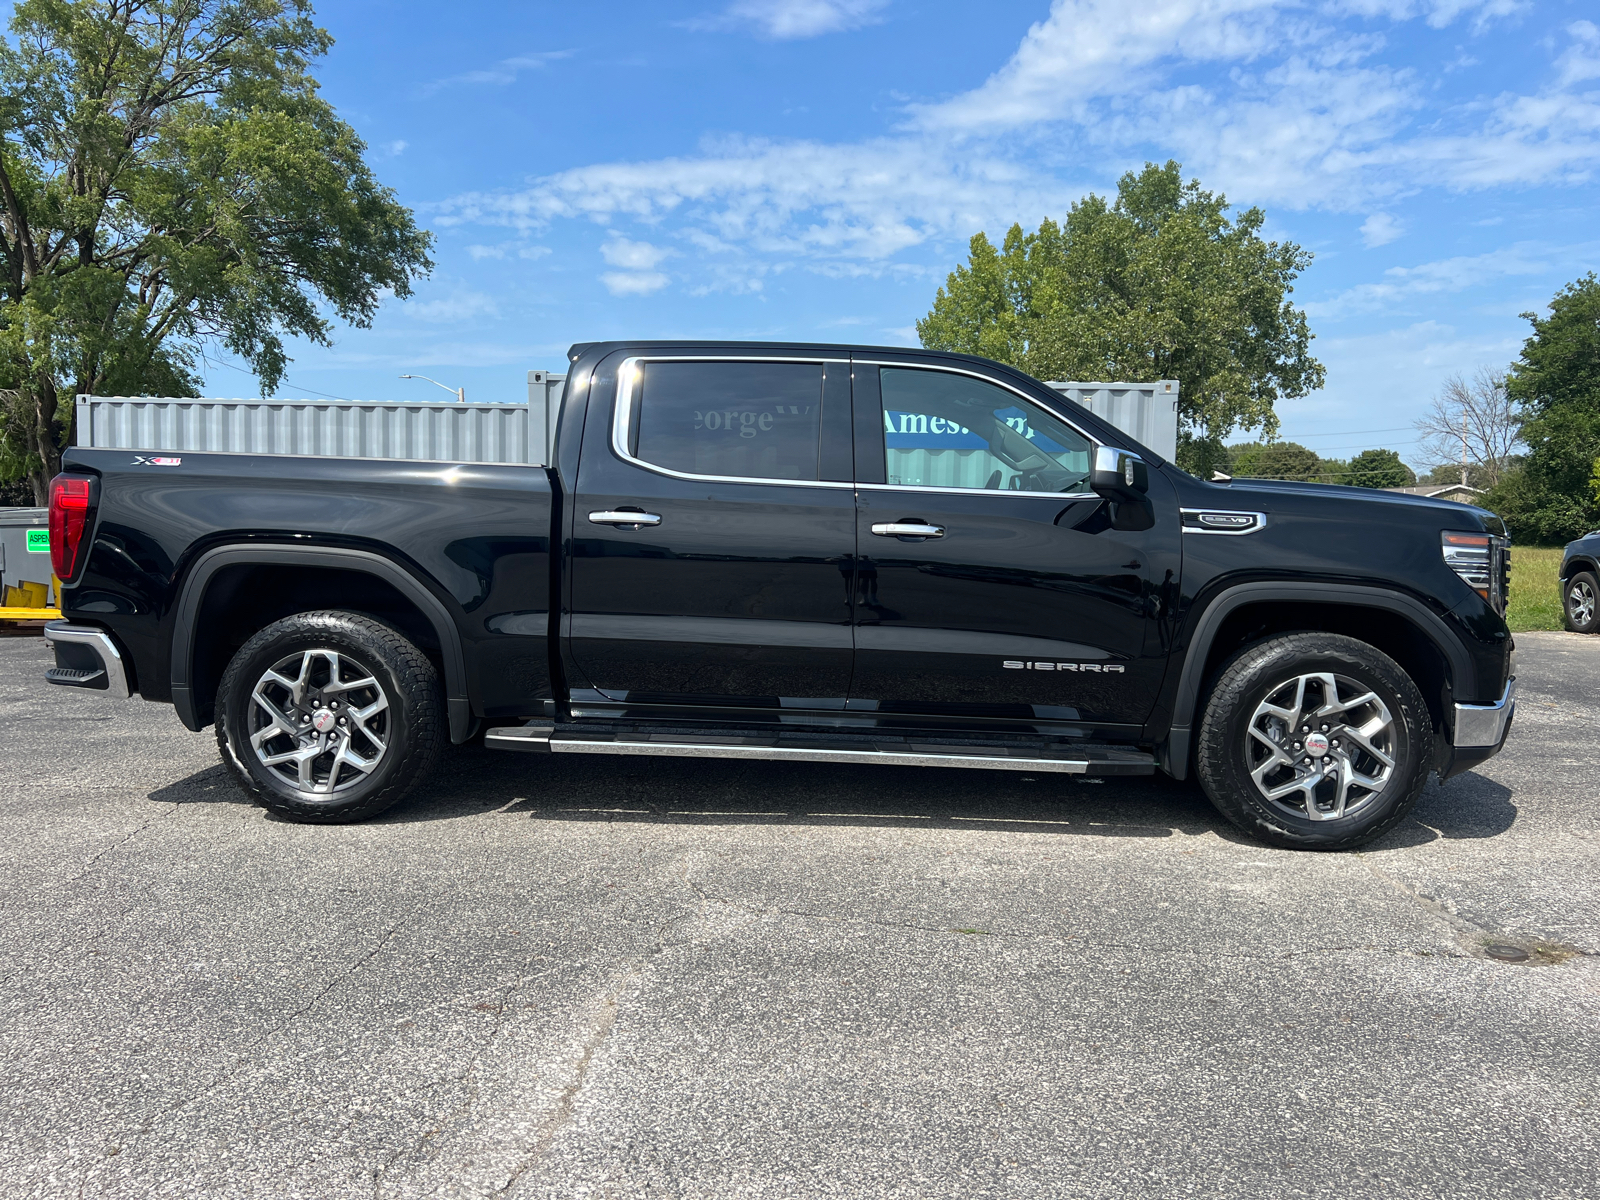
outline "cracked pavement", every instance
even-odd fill
[[[1232,831],[1193,787],[1159,779],[1085,782],[974,771],[452,752],[430,791],[366,826],[310,827],[279,823],[243,801],[218,766],[212,733],[188,734],[167,707],[48,688],[42,641],[0,638],[0,899],[0,1197],[404,1197],[744,1197],[1600,1197],[1600,802],[1597,798],[1600,637],[1519,635],[1522,699],[1508,750],[1477,772],[1428,790],[1411,822],[1360,854],[1278,852]],[[1484,958],[1491,941],[1534,950],[1527,966]]]

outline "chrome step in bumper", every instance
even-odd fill
[[[870,739],[825,741],[794,736],[760,734],[726,735],[588,731],[563,729],[548,724],[492,728],[484,736],[488,748],[528,752],[663,756],[773,760],[778,761],[950,767],[1092,775],[1149,775],[1156,769],[1153,755],[1142,751],[1105,746],[1051,748],[933,743],[904,740]]]
[[[89,626],[79,626],[63,620],[49,622],[44,629],[44,636],[54,647],[58,665],[46,671],[46,680],[53,684],[99,691],[118,698],[129,698],[131,691],[121,653],[112,638],[103,630]]]

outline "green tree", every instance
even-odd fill
[[[1315,452],[1300,444],[1289,442],[1257,442],[1228,447],[1229,474],[1239,478],[1312,481],[1318,480],[1323,470],[1323,462]]]
[[[1350,460],[1345,478],[1336,481],[1358,487],[1373,488],[1406,487],[1415,484],[1416,475],[1401,459],[1397,451],[1386,449],[1370,449],[1361,452]]]
[[[430,237],[368,169],[363,143],[322,97],[307,68],[332,45],[330,36],[314,25],[308,0],[21,0],[0,49],[0,236],[7,272],[0,301],[0,478],[29,477],[39,501],[71,435],[73,395],[88,392],[195,394],[193,366],[201,346],[216,343],[251,363],[264,393],[274,389],[287,362],[284,339],[294,335],[327,345],[332,318],[369,325],[385,290],[407,297],[413,279],[430,270]]]
[[[1223,438],[1236,428],[1258,428],[1270,438],[1276,431],[1275,401],[1304,395],[1322,385],[1325,369],[1311,354],[1306,315],[1289,301],[1293,283],[1313,257],[1296,244],[1262,239],[1263,212],[1253,207],[1230,218],[1226,198],[1182,179],[1180,165],[1172,161],[1122,176],[1114,203],[1093,194],[1073,205],[1062,225],[1046,219],[1035,233],[1013,225],[998,251],[983,232],[971,238],[968,262],[952,272],[917,329],[925,347],[986,355],[1045,379],[1154,381],[1165,377],[1180,381],[1180,464],[1204,476],[1227,462]]]
[[[1534,327],[1517,362],[1512,364],[1506,390],[1522,414],[1522,439],[1528,450],[1520,468],[1510,472],[1489,494],[1485,502],[1507,520],[1515,538],[1537,542],[1564,542],[1600,525],[1600,503],[1589,484],[1600,449],[1600,282],[1593,272],[1563,288],[1551,301],[1548,316],[1522,314]]]

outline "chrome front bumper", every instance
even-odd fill
[[[48,622],[43,636],[56,647],[57,666],[46,671],[46,680],[53,684],[99,691],[118,698],[129,698],[131,691],[122,656],[113,639],[104,631],[95,627],[74,625],[65,620]]]
[[[1497,747],[1502,743],[1514,713],[1516,697],[1516,681],[1514,677],[1507,682],[1504,694],[1498,703],[1487,705],[1454,704],[1453,744],[1457,749]]]

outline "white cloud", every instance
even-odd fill
[[[1335,318],[1353,313],[1387,308],[1405,300],[1422,295],[1458,292],[1508,277],[1541,275],[1551,270],[1558,261],[1580,261],[1600,248],[1593,244],[1558,248],[1536,243],[1525,242],[1480,255],[1455,257],[1410,267],[1388,268],[1381,281],[1357,285],[1330,299],[1308,303],[1305,308],[1313,316]]]
[[[946,152],[913,139],[891,138],[849,145],[735,140],[712,144],[698,157],[581,167],[536,181],[527,191],[502,194],[467,194],[440,206],[439,225],[473,222],[534,230],[560,218],[585,218],[605,223],[626,219],[657,226],[669,217],[701,235],[701,249],[749,250],[769,255],[878,261],[936,237],[968,237],[974,230],[1037,220],[1064,207],[1084,191],[1004,160]]]
[[[1086,103],[1103,96],[1142,92],[1149,84],[1145,67],[1176,55],[1191,61],[1249,61],[1277,42],[1276,0],[1154,0],[1133,6],[1122,0],[1056,0],[1047,19],[1032,26],[1011,59],[979,87],[940,104],[913,106],[913,122],[919,128],[966,133],[1011,129],[1084,114]]]
[[[404,140],[396,139],[385,144],[384,149],[385,153],[391,157],[397,157],[404,153],[410,144]]]
[[[651,270],[676,252],[641,241],[633,241],[617,236],[601,246],[601,255],[609,265],[633,270]]]
[[[601,255],[607,263],[622,270],[604,273],[599,278],[613,295],[643,295],[659,290],[671,282],[668,275],[655,269],[667,258],[675,256],[677,252],[642,241],[634,241],[618,236],[601,245]]]
[[[1514,358],[1521,344],[1521,335],[1468,334],[1441,322],[1427,320],[1404,327],[1351,337],[1318,337],[1316,354],[1328,368],[1327,387],[1302,399],[1280,401],[1276,407],[1284,428],[1313,432],[1306,426],[1328,424],[1337,429],[1402,427],[1419,418],[1447,375],[1479,363],[1505,363]],[[1399,450],[1408,459],[1416,438],[1408,433],[1375,434],[1369,441]]]
[[[880,13],[889,0],[736,0],[719,14],[695,19],[684,23],[689,28],[710,31],[749,29],[764,37],[775,40],[799,39],[858,28],[881,20]]]
[[[1474,32],[1480,31],[1495,20],[1516,15],[1531,7],[1528,0],[1337,0],[1329,7],[1334,12],[1373,17],[1383,16],[1395,21],[1410,20],[1422,15],[1428,24],[1435,29],[1447,27],[1463,14],[1471,14]]]
[[[1389,63],[1381,21],[1496,22],[1520,10],[1500,0],[1153,0],[1132,8],[1121,0],[1054,0],[1049,16],[1031,28],[1009,61],[978,87],[948,100],[911,106],[898,133],[847,144],[731,138],[707,141],[698,153],[652,161],[602,162],[539,178],[517,192],[463,194],[435,207],[437,225],[481,224],[529,232],[575,218],[606,226],[619,247],[628,235],[667,236],[696,247],[694,263],[679,273],[689,288],[723,290],[794,265],[839,276],[929,269],[911,260],[919,247],[934,246],[947,259],[978,229],[996,234],[1063,212],[1088,189],[1051,172],[1052,163],[1084,162],[1097,182],[1145,158],[1178,157],[1188,171],[1239,202],[1367,214],[1362,237],[1371,246],[1394,240],[1403,227],[1385,211],[1399,198],[1426,189],[1470,190],[1579,181],[1600,170],[1600,91],[1584,90],[1600,70],[1600,31],[1588,20],[1566,25],[1546,77],[1523,90],[1464,103],[1439,99],[1444,62],[1418,69]],[[660,288],[659,261],[627,268],[609,286]]]
[[[1400,238],[1405,230],[1404,223],[1387,213],[1380,212],[1369,215],[1359,229],[1366,248],[1376,248],[1390,243]]]
[[[666,286],[671,278],[662,272],[644,272],[607,272],[600,276],[601,281],[612,294],[620,296],[649,294]]]
[[[429,323],[442,324],[456,323],[477,318],[491,318],[498,315],[498,307],[494,298],[485,293],[462,289],[445,297],[429,300],[406,300],[395,310],[406,316]]]
[[[534,260],[545,257],[552,252],[550,247],[515,242],[490,245],[474,244],[467,246],[467,252],[474,261],[481,261],[486,259],[503,260],[512,255],[522,260]]]
[[[1408,135],[1409,126],[1431,101],[1416,72],[1368,62],[1385,44],[1380,36],[1341,29],[1330,19],[1344,13],[1401,20],[1422,16],[1439,28],[1469,12],[1478,25],[1521,10],[1506,0],[1436,0],[1430,3],[1384,0],[1309,7],[1287,0],[1155,0],[1132,10],[1120,0],[1055,0],[1048,18],[1030,28],[1013,57],[979,87],[940,103],[911,106],[911,129],[960,137],[1012,132],[1126,153],[1130,147],[1162,147],[1223,190],[1297,207],[1356,208],[1420,185],[1444,184],[1462,189],[1572,179],[1600,165],[1600,103],[1569,90],[1572,84],[1600,73],[1600,32],[1587,20],[1566,27],[1572,43],[1557,61],[1553,83],[1537,93],[1503,95],[1483,112],[1440,110],[1430,124],[1460,132]],[[1201,64],[1214,67],[1209,85],[1173,81]],[[1220,79],[1215,66],[1231,67]]]
[[[422,87],[422,95],[430,96],[447,87],[459,85],[481,85],[504,86],[514,82],[523,71],[542,69],[552,62],[572,56],[576,51],[569,50],[529,53],[500,60],[489,68],[474,70],[433,80]]]
[[[1581,20],[1568,25],[1566,31],[1572,38],[1572,42],[1558,58],[1556,64],[1560,72],[1559,85],[1566,86],[1600,77],[1600,27],[1589,21]]]

